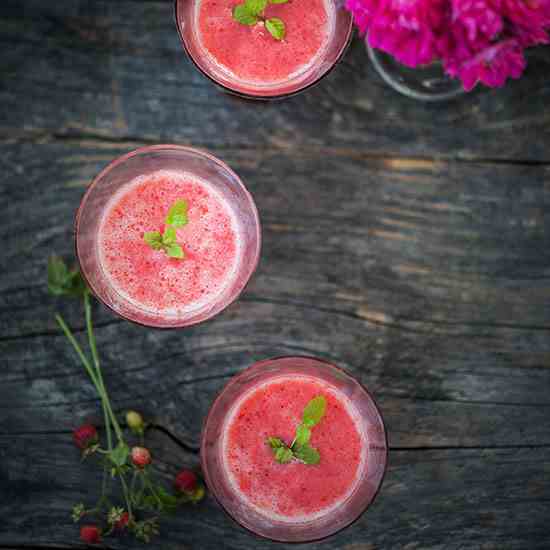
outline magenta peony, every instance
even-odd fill
[[[501,87],[508,78],[519,78],[526,67],[524,52],[526,47],[549,42],[550,16],[550,0],[347,0],[346,5],[361,33],[366,35],[369,45],[392,55],[403,64],[410,67],[416,67],[428,64],[435,60],[440,60],[448,75],[461,80],[465,89],[470,90],[479,82],[491,87]]]

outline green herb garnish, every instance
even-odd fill
[[[280,41],[284,39],[286,30],[284,22],[279,17],[265,18],[264,11],[269,3],[274,4],[284,4],[289,0],[246,0],[242,3],[236,5],[233,9],[233,19],[243,25],[252,26],[259,22],[263,22],[266,28],[273,38]]]
[[[78,297],[83,295],[87,290],[87,286],[82,278],[78,269],[74,269],[70,270],[62,259],[56,256],[51,256],[48,262],[48,289],[52,294],[57,296],[66,295]]]
[[[306,406],[303,412],[302,422],[297,426],[295,436],[293,441],[290,445],[286,445],[280,438],[270,437],[266,441],[272,450],[276,461],[282,464],[289,463],[294,459],[304,463],[314,465],[319,463],[320,457],[318,450],[310,446],[309,443],[311,436],[311,429],[320,422],[325,413],[327,404],[325,396],[320,395],[311,400]]]
[[[173,203],[169,210],[165,220],[165,228],[163,232],[158,231],[144,232],[144,240],[153,250],[163,250],[170,257],[178,259],[183,259],[185,254],[181,246],[176,241],[176,229],[182,227],[188,223],[187,210],[188,212],[188,205],[186,201],[179,199]]]

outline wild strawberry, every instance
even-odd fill
[[[195,473],[190,470],[183,470],[176,476],[174,484],[176,489],[177,490],[184,493],[192,493],[196,490],[197,486],[197,477]]]
[[[118,530],[124,530],[128,524],[129,520],[129,516],[128,512],[123,512],[120,517],[120,519],[116,522],[115,523],[115,528]]]
[[[93,445],[98,442],[98,435],[97,431],[95,427],[91,425],[83,425],[73,431],[73,439],[76,446],[81,450],[85,450]]]
[[[133,464],[137,467],[141,469],[151,463],[151,457],[150,453],[146,448],[142,447],[133,447],[131,451],[131,457]]]
[[[129,427],[132,431],[138,435],[143,434],[144,428],[144,422],[142,416],[138,412],[130,410],[126,414],[126,421]]]
[[[89,544],[93,544],[101,542],[101,533],[100,529],[96,526],[92,525],[81,526],[80,535],[80,539]]]

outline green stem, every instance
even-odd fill
[[[133,472],[132,479],[130,485],[130,490],[131,494],[134,494],[135,489],[135,485],[137,476],[137,473],[135,469]]]
[[[97,379],[96,375],[92,366],[84,354],[80,346],[73,335],[71,331],[63,319],[59,314],[55,314],[55,318],[57,322],[60,326],[65,335],[68,339],[79,357],[87,372],[98,392],[101,398],[103,398],[102,388]]]
[[[89,345],[96,371],[98,383],[100,384],[103,391],[102,400],[102,404],[105,421],[108,446],[109,450],[112,450],[111,424],[109,421],[109,415],[118,439],[122,441],[122,433],[115,415],[113,413],[108,396],[104,382],[96,344],[95,336],[93,331],[92,316],[89,292],[84,292],[84,299],[85,313]]]
[[[68,340],[69,340],[85,368],[97,391],[103,403],[105,404],[113,426],[119,440],[123,442],[122,432],[110,405],[110,403],[103,383],[98,380],[96,373],[94,369],[84,354],[81,347],[76,340],[72,332],[60,315],[56,313],[55,318]]]
[[[153,496],[157,501],[158,502],[161,509],[163,505],[162,501],[155,490],[155,489],[151,481],[148,476],[147,472],[144,469],[143,474],[143,478],[150,491]]]
[[[132,512],[132,508],[130,500],[129,492],[124,475],[121,471],[119,471],[119,475],[121,483],[123,490],[124,497],[126,502],[127,509],[129,516],[129,520],[132,521],[133,517]]]

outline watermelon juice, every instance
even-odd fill
[[[100,260],[110,283],[115,290],[135,305],[159,315],[181,315],[200,308],[217,297],[236,275],[241,245],[235,215],[223,197],[205,181],[197,178],[189,173],[163,170],[138,177],[123,187],[107,205],[98,235]],[[184,200],[188,205],[188,224],[176,230],[177,240],[186,255],[183,259],[170,258],[163,250],[154,250],[144,240],[145,231],[164,230],[164,221],[171,206],[176,200]]]
[[[238,178],[227,166],[208,154],[188,148],[168,145],[140,149],[114,161],[95,179],[83,199],[77,215],[76,226],[77,252],[82,272],[94,294],[113,310],[126,318],[149,326],[168,327],[184,326],[205,320],[220,311],[235,299],[244,287],[255,268],[259,257],[260,235],[258,215],[251,197]],[[175,226],[170,222],[169,214],[175,205],[183,209],[183,217]]]
[[[351,36],[352,16],[344,9],[337,7],[336,0],[289,0],[284,3],[266,2],[265,8],[252,24],[245,24],[235,16],[235,7],[246,4],[245,0],[176,0],[176,21],[181,38],[188,54],[202,72],[225,89],[248,97],[266,99],[291,95],[317,82],[336,64],[343,54]],[[284,25],[284,32],[276,38],[270,30],[269,22],[276,19]]]
[[[359,516],[373,499],[381,483],[387,461],[387,443],[382,419],[370,395],[351,377],[339,369],[317,359],[305,357],[286,357],[257,363],[233,379],[214,402],[204,426],[201,447],[201,460],[207,484],[220,503],[237,521],[257,534],[281,541],[305,541],[318,539],[331,534],[346,526]],[[297,436],[306,419],[306,411],[312,403],[323,399],[325,409],[321,418],[310,430],[310,440],[305,444],[316,452],[315,461],[301,453]],[[292,451],[284,460],[277,452],[281,446]]]
[[[289,522],[304,522],[326,514],[339,505],[351,494],[362,474],[365,462],[366,445],[355,411],[350,401],[330,384],[312,377],[291,376],[287,377],[277,377],[254,388],[237,403],[228,418],[224,434],[224,449],[225,467],[236,492],[252,506],[268,517]],[[312,431],[311,444],[320,454],[320,464],[310,465],[294,460],[287,464],[279,464],[274,458],[272,450],[266,443],[269,436],[276,436],[290,443],[301,420],[302,412],[309,401],[317,396],[324,396],[327,401],[326,415]]]
[[[232,10],[242,0],[201,0],[197,7],[197,23],[200,43],[214,62],[236,80],[263,85],[270,85],[291,79],[301,72],[307,71],[322,54],[332,31],[334,12],[327,0],[291,0],[283,4],[268,4],[265,10],[265,18],[277,17],[285,22],[286,30],[285,38],[279,41],[274,39],[261,21],[252,26],[243,25],[233,19]]]

